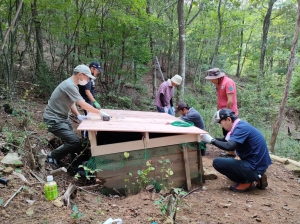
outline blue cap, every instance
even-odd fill
[[[102,72],[100,64],[97,62],[92,62],[92,64],[91,62],[89,66],[91,69],[91,67],[95,68],[100,72]]]

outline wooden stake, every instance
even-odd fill
[[[183,153],[185,168],[186,175],[187,187],[188,191],[190,191],[191,187],[190,169],[189,164],[188,156],[187,147],[185,146],[183,146]]]

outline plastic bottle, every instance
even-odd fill
[[[114,220],[111,218],[110,218],[103,223],[104,224],[112,224],[116,222],[118,224],[122,224],[122,219],[114,219]]]
[[[58,193],[57,184],[54,180],[53,182],[53,177],[54,176],[51,175],[47,176],[47,183],[45,183],[44,187],[44,191],[46,200],[51,201],[57,198],[58,197]]]

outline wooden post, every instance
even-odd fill
[[[186,176],[187,186],[187,190],[190,191],[191,189],[191,183],[190,170],[188,157],[187,146],[183,146],[183,153],[185,168]]]
[[[198,169],[198,173],[202,174],[201,175],[201,182],[204,183],[205,183],[204,174],[203,164],[202,160],[202,156],[201,151],[200,142],[197,142],[197,159]]]

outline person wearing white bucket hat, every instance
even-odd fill
[[[81,140],[75,133],[69,120],[69,113],[70,111],[81,121],[90,117],[80,114],[77,109],[76,104],[80,106],[83,109],[90,112],[99,114],[101,117],[110,116],[101,110],[97,109],[85,102],[85,101],[80,94],[77,85],[86,85],[89,81],[89,79],[95,79],[91,72],[89,67],[83,64],[75,67],[72,76],[60,83],[52,93],[44,112],[43,117],[44,122],[47,126],[47,130],[62,140],[65,143],[47,154],[47,161],[57,166],[61,159],[62,159],[69,154],[71,154],[73,169],[74,170],[81,164],[80,157],[76,158],[76,154],[80,155],[81,149]]]
[[[175,108],[174,108],[172,99],[174,96],[174,87],[175,87],[181,84],[182,80],[182,77],[179,75],[177,74],[172,77],[172,78],[165,81],[161,84],[156,95],[155,101],[154,103],[157,108],[157,111],[161,113],[167,113],[171,115],[175,116]]]
[[[223,71],[222,73],[219,68],[213,68],[207,71],[208,75],[204,78],[210,81],[216,86],[217,102],[217,110],[219,110],[223,108],[227,108],[233,110],[238,117],[237,97],[236,86],[234,81],[228,77],[226,75]],[[228,152],[224,152],[220,155],[223,157],[229,157],[234,158],[236,155],[235,151],[226,151]],[[223,135],[226,136],[227,132],[225,129],[221,129],[223,130]]]

